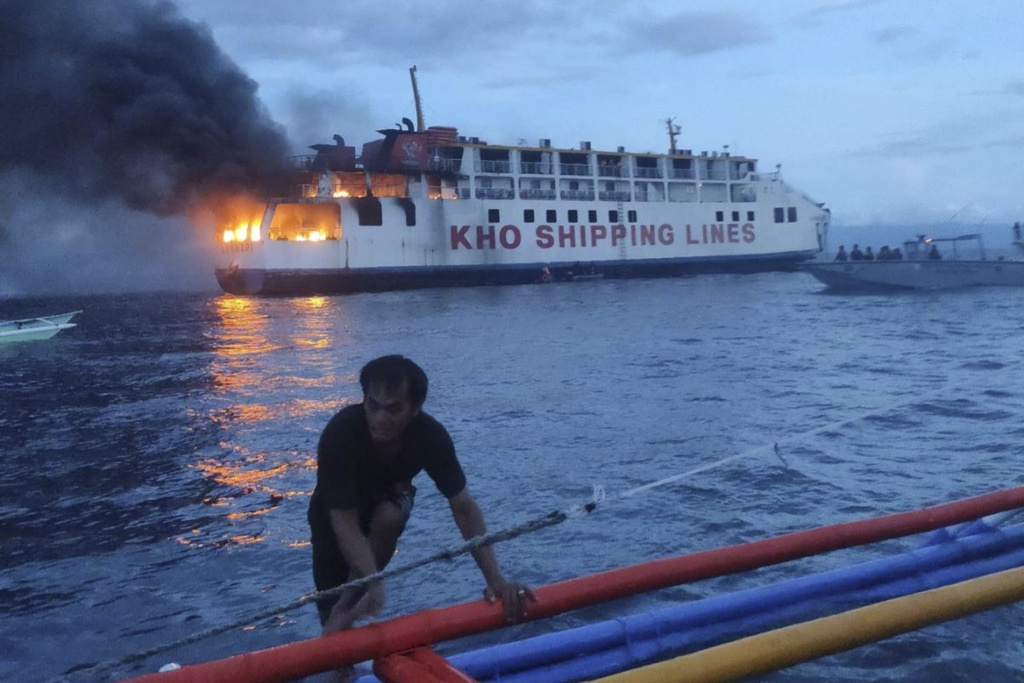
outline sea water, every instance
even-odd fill
[[[365,361],[385,353],[405,353],[426,368],[431,384],[425,409],[446,424],[491,530],[510,527],[590,501],[599,486],[609,495],[738,455],[728,463],[626,499],[610,500],[591,514],[499,545],[496,552],[507,576],[538,586],[615,568],[834,523],[911,510],[1024,483],[1024,290],[992,289],[859,296],[828,294],[805,273],[775,273],[271,299],[175,293],[0,302],[0,319],[83,309],[74,327],[45,342],[0,346],[0,680],[102,679],[154,672],[169,662],[195,663],[317,636],[319,625],[312,606],[133,661],[132,656],[291,602],[312,590],[305,512],[314,479],[317,435],[334,411],[361,399],[357,373]],[[1024,681],[1024,608],[1015,604],[761,677],[768,681]],[[911,537],[643,595],[439,647],[440,651],[505,641],[807,574],[914,548],[921,538]],[[464,556],[390,579],[383,618],[480,598],[484,584],[471,559]],[[415,511],[392,566],[414,561],[460,542],[445,502],[423,474]]]

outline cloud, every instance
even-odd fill
[[[1016,96],[1024,96],[1024,80],[1013,80],[1006,83],[1001,90],[1001,93]]]
[[[1010,149],[1015,150],[1024,148],[1024,134],[1021,135],[1009,136],[989,141],[984,144],[984,148],[995,149]]]
[[[878,44],[886,44],[898,42],[917,33],[918,32],[916,28],[904,26],[896,26],[877,30],[871,32],[870,36],[873,41]]]
[[[845,1],[827,3],[803,12],[805,18],[812,19],[831,14],[837,14],[860,10],[860,9],[885,3],[891,0],[843,0]]]
[[[738,14],[723,12],[683,12],[670,17],[649,17],[624,21],[622,33],[615,36],[616,52],[620,54],[657,51],[668,51],[685,57],[689,57],[769,42],[773,37],[763,25]]]
[[[299,10],[289,3],[254,3],[243,12],[237,12],[237,3],[213,0],[207,7],[194,0],[182,4],[195,8],[194,14],[205,15],[216,22],[223,39],[233,45],[236,53],[247,61],[258,60],[261,53],[273,55],[274,59],[337,67],[368,63],[387,67],[416,64],[475,69],[478,64],[492,68],[501,62],[495,57],[517,53],[524,44],[541,35],[557,46],[559,34],[586,12],[587,6],[577,2],[554,3],[526,0],[515,2],[499,0],[437,0],[427,5],[417,0],[398,0],[382,5],[380,1],[354,0],[341,4],[333,0],[307,0]],[[578,6],[580,14],[572,16]]]

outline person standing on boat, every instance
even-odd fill
[[[836,261],[845,262],[848,260],[848,256],[845,250],[844,245],[840,245],[837,253],[834,259]]]
[[[937,249],[937,246],[933,243],[928,253],[928,260],[941,260],[941,256]]]
[[[850,261],[860,261],[864,259],[863,253],[860,249],[858,244],[854,244],[852,249],[850,253]]]
[[[863,260],[870,261],[875,261],[875,256],[870,246],[867,246],[863,256]]]
[[[320,435],[317,457],[317,483],[309,504],[308,518],[311,529],[314,583],[319,592],[380,571],[389,563],[411,512],[416,489],[411,480],[424,469],[449,504],[455,523],[465,540],[486,534],[486,525],[481,510],[467,489],[466,480],[449,434],[439,422],[422,410],[428,382],[424,371],[412,361],[397,354],[374,359],[361,368],[360,379],[364,402],[346,407],[334,415]],[[342,593],[339,598],[317,603],[324,634],[350,627],[356,619],[378,613],[385,601],[384,585],[379,580],[366,587]],[[491,546],[486,544],[471,552],[486,582],[485,599],[502,601],[506,620],[513,621],[524,616],[528,601],[536,601],[533,591],[525,585],[504,579]]]

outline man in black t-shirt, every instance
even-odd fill
[[[363,403],[346,407],[333,416],[321,434],[318,449],[317,483],[310,502],[308,516],[312,536],[314,581],[318,592],[382,570],[393,556],[398,539],[410,515],[416,490],[411,480],[424,469],[448,501],[456,524],[465,540],[487,533],[482,513],[466,487],[466,480],[450,437],[443,425],[421,410],[427,391],[427,377],[420,367],[405,357],[391,354],[368,362],[359,375],[364,397]],[[384,603],[384,588],[380,580],[363,589],[344,592],[337,600],[317,602],[324,634],[349,627],[360,617],[377,613]],[[537,600],[532,591],[523,584],[506,581],[497,563],[492,546],[483,546],[472,552],[487,584],[484,594],[489,601],[502,600],[506,619],[513,620],[524,616],[527,600]]]

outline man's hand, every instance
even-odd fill
[[[384,604],[385,598],[385,593],[382,581],[375,581],[369,585],[365,594],[350,608],[345,608],[346,600],[339,600],[334,606],[328,620],[324,623],[322,631],[324,635],[338,631],[345,630],[352,627],[356,620],[366,616],[373,616],[379,613]]]
[[[522,619],[526,614],[528,602],[537,602],[537,598],[531,589],[523,584],[515,582],[507,582],[502,579],[487,587],[484,591],[484,596],[488,603],[492,603],[496,600],[501,600],[506,621],[513,622]]]

